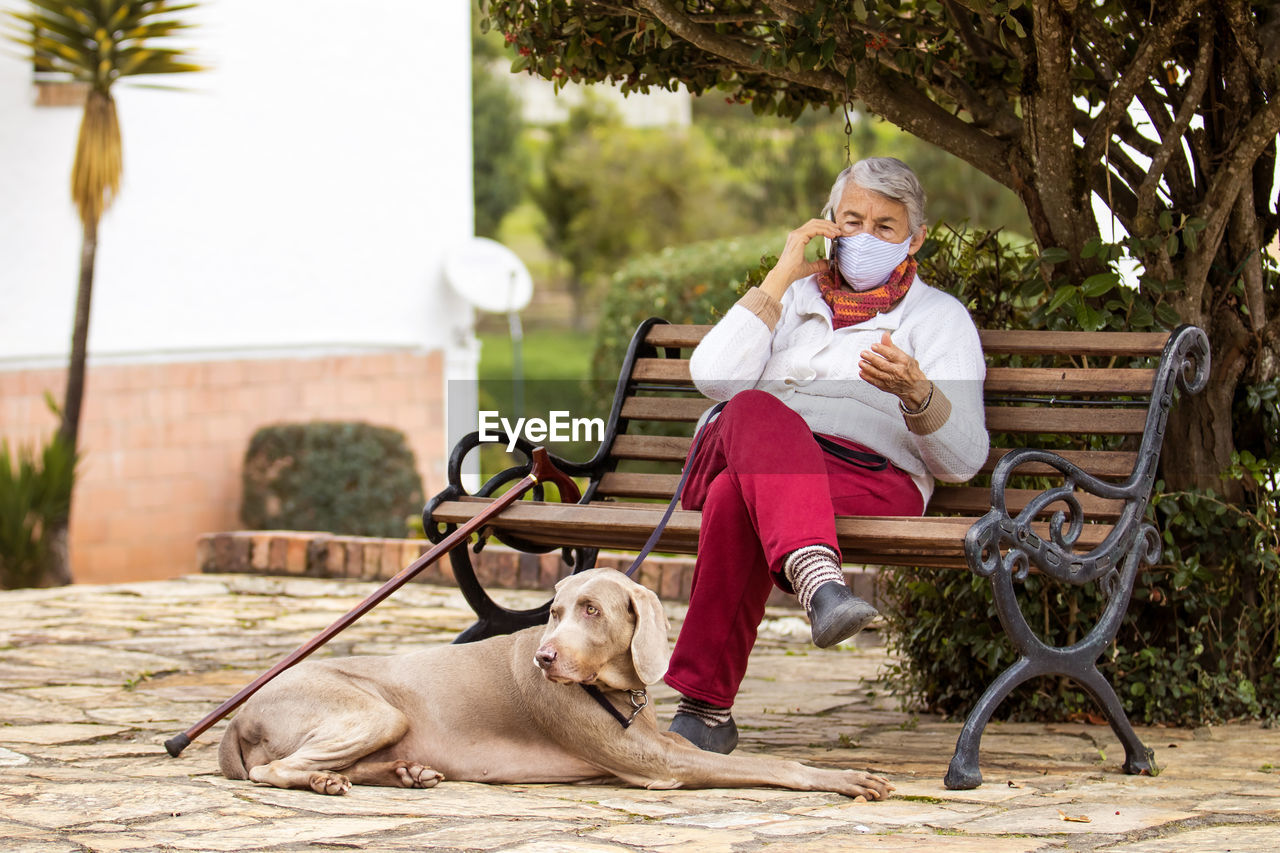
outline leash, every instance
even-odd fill
[[[629,568],[624,573],[626,577],[631,577],[655,547],[670,519],[680,499],[692,465],[686,465],[663,515]],[[581,684],[582,689],[596,702],[620,723],[624,729],[629,728],[639,714],[649,703],[647,692],[643,689],[629,691],[632,711],[629,716],[620,711],[609,701],[601,690],[595,684]],[[710,409],[702,428],[696,433],[687,458],[693,461],[706,428],[728,402],[722,400]]]
[[[887,458],[877,454],[855,450],[839,444],[815,432],[812,436],[824,451],[853,465],[874,471],[884,470],[889,464]],[[679,501],[690,471],[690,466],[686,466],[681,475],[673,495],[656,527],[630,566],[624,573],[627,577],[631,577],[655,547],[670,519]],[[696,457],[696,453],[706,429],[729,401],[721,401],[709,410],[706,420],[696,434],[687,458],[691,461]]]
[[[627,577],[631,577],[655,547],[670,519],[679,501],[692,465],[687,465],[683,471],[669,503],[662,517],[631,565],[624,573]],[[696,453],[706,429],[729,401],[721,401],[709,410],[706,420],[695,435],[687,458],[691,461],[696,457]]]

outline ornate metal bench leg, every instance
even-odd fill
[[[476,576],[469,547],[463,546],[449,552],[455,580],[461,592],[478,617],[476,622],[455,638],[454,643],[471,642],[545,623],[549,612],[550,601],[540,607],[524,611],[514,611],[501,607],[489,597]]]
[[[980,744],[985,727],[999,704],[1015,688],[1027,680],[1042,673],[1042,669],[1034,664],[1030,659],[1023,657],[1010,666],[991,683],[968,716],[960,734],[944,782],[946,788],[952,790],[969,790],[979,787],[983,781],[979,765]]]
[[[1132,727],[1113,687],[1097,669],[1093,668],[1086,672],[1072,673],[1072,677],[1076,679],[1105,711],[1112,729],[1125,748],[1126,759],[1123,765],[1124,771],[1132,775],[1159,775],[1159,768],[1155,761],[1154,752],[1143,743]]]

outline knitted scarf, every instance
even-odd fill
[[[915,278],[917,263],[914,256],[909,256],[896,267],[884,285],[862,292],[854,292],[841,288],[830,271],[818,274],[817,282],[824,300],[832,310],[832,324],[835,329],[857,324],[895,307],[906,294]]]

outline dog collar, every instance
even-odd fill
[[[648,704],[647,691],[642,690],[628,690],[632,711],[630,716],[626,716],[611,703],[600,689],[593,684],[581,684],[582,688],[599,704],[606,710],[626,729],[632,724],[637,716]]]

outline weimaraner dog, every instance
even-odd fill
[[[342,795],[354,784],[429,788],[442,779],[498,783],[617,781],[650,788],[771,786],[840,793],[854,798],[881,799],[894,788],[883,778],[858,771],[814,768],[794,761],[751,755],[722,755],[700,750],[678,735],[660,730],[643,690],[663,676],[668,660],[667,621],[656,595],[612,569],[593,569],[566,578],[557,585],[548,625],[468,644],[450,645],[397,656],[351,657],[301,663],[278,676],[250,699],[226,730],[219,749],[220,768],[225,777]],[[582,685],[594,685],[619,714],[610,713]]]

